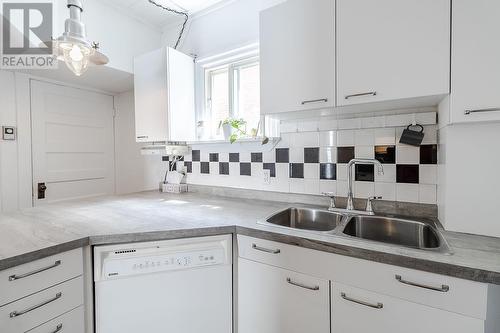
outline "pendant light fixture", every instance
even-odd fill
[[[87,70],[89,65],[104,65],[108,63],[109,59],[105,55],[98,51],[99,43],[87,41],[85,25],[81,20],[81,15],[83,8],[81,0],[68,0],[67,3],[70,13],[70,18],[65,20],[65,29],[63,35],[52,41],[54,52],[58,59],[64,61],[66,65],[75,75],[80,76]]]

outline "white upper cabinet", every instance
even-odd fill
[[[260,55],[261,77],[261,114],[269,114],[282,112],[333,107],[335,103],[335,45],[334,41],[335,19],[335,0],[289,0],[284,3],[261,12],[260,17]]]
[[[179,141],[191,141],[195,139],[194,77],[194,63],[192,58],[171,48],[163,48],[134,58],[135,119],[137,142]]]
[[[337,0],[337,29],[336,33],[337,49],[337,106],[404,99],[428,96],[445,95],[449,93],[450,39],[450,0]],[[477,6],[475,1],[469,1],[471,7]]]
[[[452,88],[450,102],[450,123],[482,121],[500,121],[500,0],[454,0],[452,15]]]

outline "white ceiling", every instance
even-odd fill
[[[147,0],[101,0],[106,2],[110,5],[122,11],[127,14],[152,25],[159,29],[161,29],[179,20],[179,16],[159,8],[152,4]],[[227,0],[153,0],[163,6],[171,8],[180,11],[186,11],[191,15],[223,2],[227,2]]]

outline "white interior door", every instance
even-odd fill
[[[36,81],[31,81],[32,144],[33,170],[33,200],[35,206],[53,202],[110,194],[114,193],[114,170],[113,97],[89,91]],[[40,195],[39,187],[46,186],[45,195]]]

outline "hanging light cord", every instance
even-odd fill
[[[189,17],[187,12],[183,12],[167,7],[164,6],[158,3],[153,0],[148,0],[148,2],[162,9],[175,14],[184,16],[184,21],[181,28],[178,38],[175,44],[174,49],[177,49],[180,42],[184,33],[186,25],[188,21]]]

